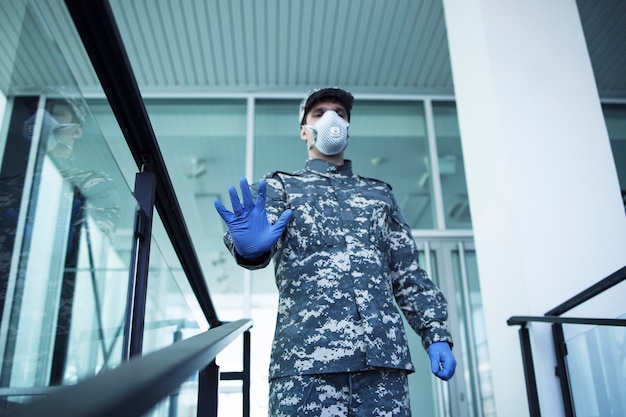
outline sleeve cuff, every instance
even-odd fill
[[[235,258],[238,265],[249,268],[261,268],[265,266],[269,263],[271,252],[269,251],[265,252],[265,253],[258,257],[252,258],[245,258],[243,257],[235,251]]]

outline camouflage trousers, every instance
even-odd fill
[[[300,375],[277,378],[270,381],[269,417],[369,417],[373,416],[390,417],[411,417],[409,398],[407,371],[386,369],[356,372],[309,375]]]

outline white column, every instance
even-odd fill
[[[626,221],[608,137],[575,0],[443,0],[444,6],[470,202],[488,336],[498,417],[528,416],[517,327],[508,327],[505,320],[514,315],[540,315],[625,265]],[[531,333],[542,415],[553,417],[563,415],[558,381],[554,374],[555,361],[549,325],[531,326]],[[614,317],[625,313],[626,286],[620,285],[609,294],[574,312],[569,316]]]

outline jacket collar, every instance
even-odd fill
[[[328,176],[338,176],[349,177],[353,176],[352,169],[352,165],[350,160],[344,160],[344,164],[339,166],[328,162],[321,159],[308,159],[306,165],[306,170],[312,172],[317,173],[321,175]]]

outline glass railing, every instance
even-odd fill
[[[609,327],[599,326],[567,340],[567,364],[574,408],[576,417],[617,417],[626,415],[626,327]]]
[[[626,280],[626,266],[617,271],[549,311],[543,316],[514,316],[508,319],[507,324],[520,326],[520,344],[524,369],[528,404],[531,417],[541,417],[540,403],[528,324],[535,322],[551,324],[556,362],[555,372],[560,382],[563,408],[565,417],[583,416],[594,417],[615,417],[625,415],[626,359],[624,352],[626,337],[626,318],[595,318],[561,317],[566,313],[616,286]],[[565,339],[563,325],[576,325],[595,326],[586,332]]]
[[[250,328],[249,320],[223,331],[207,333],[207,329],[220,325],[179,210],[164,210],[178,205],[164,165],[158,163],[159,151],[144,143],[125,144],[127,155],[112,154],[110,142],[121,139],[129,130],[121,127],[112,136],[105,137],[73,78],[70,69],[46,25],[47,2],[15,0],[0,17],[0,24],[14,32],[3,46],[13,47],[14,67],[0,73],[0,83],[7,98],[7,116],[2,123],[0,146],[0,353],[0,414],[21,408],[35,399],[49,396],[55,407],[72,408],[61,414],[86,413],[99,404],[88,404],[82,409],[62,398],[68,386],[81,392],[91,386],[114,398],[120,387],[145,390],[143,411],[163,416],[165,404],[170,412],[213,405],[197,404],[199,385],[194,375],[206,369],[226,343]],[[182,357],[167,361],[159,358],[151,367],[163,373],[185,368],[168,379],[166,393],[160,393],[160,406],[149,388],[158,381],[147,382],[126,369],[132,338],[130,311],[138,316],[141,360],[166,357],[161,351],[191,339],[200,341],[167,352],[181,356],[191,348],[198,359]],[[141,171],[152,173],[156,181],[153,200],[141,200],[128,165],[144,159]],[[123,98],[108,91],[109,99],[142,103],[137,91],[123,90]],[[86,7],[97,21],[107,20],[93,9],[107,2],[92,2]],[[133,128],[149,128],[148,118],[132,117]],[[244,372],[223,373],[225,379],[249,380]],[[25,54],[27,42],[42,51],[40,57]],[[129,114],[101,105],[118,120]],[[138,272],[145,269],[143,292],[138,290]],[[143,145],[156,153],[140,154]],[[246,350],[249,359],[249,334],[245,334]],[[143,298],[144,308],[136,310],[136,302]],[[117,74],[130,70],[120,65]],[[37,408],[24,407],[26,415]],[[78,398],[96,398],[92,393]],[[101,31],[104,41],[112,41]],[[146,135],[136,135],[138,142]],[[196,394],[189,397],[190,387]]]
[[[87,107],[76,89],[69,86],[51,88],[42,86],[40,96],[16,97],[12,99],[13,116],[11,120],[2,164],[3,198],[2,217],[3,235],[12,237],[11,241],[5,240],[2,249],[3,256],[10,256],[11,262],[2,269],[2,279],[6,286],[2,318],[2,387],[32,387],[72,383],[120,363],[122,357],[115,353],[118,336],[123,325],[129,274],[128,230],[132,230],[136,203],[101,135],[97,132]],[[21,165],[14,163],[23,160]]]
[[[171,265],[162,252],[169,252],[173,251],[170,240],[153,240],[151,247],[149,277],[147,290],[143,346],[142,353],[147,353],[160,349],[171,344],[176,341],[188,338],[205,331],[209,328],[209,324],[201,309],[185,276],[177,265]],[[161,251],[161,245],[167,245],[169,249]]]

